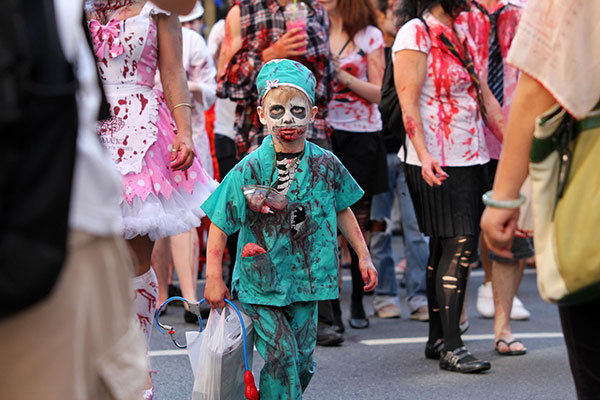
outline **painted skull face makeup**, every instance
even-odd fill
[[[291,142],[300,138],[306,131],[310,123],[314,117],[314,111],[306,97],[300,92],[290,93],[280,92],[275,89],[265,99],[258,111],[261,122],[267,126],[269,133],[273,135],[283,142]]]

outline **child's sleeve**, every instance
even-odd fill
[[[216,189],[201,206],[202,210],[206,213],[211,222],[217,225],[228,236],[240,229],[245,205],[245,199],[243,195],[242,188],[241,179],[238,172],[234,169],[226,176]]]
[[[338,184],[334,186],[337,188],[335,195],[335,206],[336,212],[339,212],[354,204],[363,197],[364,192],[357,182],[354,179],[349,172],[339,160],[334,156],[333,160],[336,164],[335,171],[336,171],[335,178]]]

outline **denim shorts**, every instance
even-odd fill
[[[492,261],[503,263],[511,263],[517,260],[526,259],[532,257],[534,254],[533,242],[532,238],[515,237],[511,248],[514,258],[510,259],[499,256],[489,249],[488,258]]]

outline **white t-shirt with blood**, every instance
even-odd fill
[[[487,163],[490,159],[483,130],[483,123],[476,99],[476,89],[469,74],[458,59],[446,47],[439,38],[442,33],[458,46],[459,41],[465,45],[468,50],[478,76],[481,76],[481,59],[475,43],[471,37],[466,22],[458,22],[454,24],[455,35],[452,29],[442,24],[429,12],[423,16],[430,29],[429,35],[422,20],[414,19],[406,23],[397,34],[392,49],[393,54],[403,50],[413,50],[427,54],[427,71],[420,98],[420,111],[428,152],[443,166],[473,166]],[[413,165],[421,165],[415,149],[411,141],[407,139],[407,163]],[[401,148],[399,156],[404,158],[404,152]]]
[[[328,116],[327,120],[334,129],[352,132],[379,132],[382,128],[382,121],[378,105],[362,98],[336,79],[334,83],[334,94],[329,104]],[[383,34],[379,29],[373,26],[368,26],[354,35],[353,42],[357,49],[339,60],[341,67],[356,78],[368,82],[368,55],[373,51],[384,48]]]

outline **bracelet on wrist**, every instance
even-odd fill
[[[187,107],[191,109],[192,109],[192,105],[189,103],[184,103],[186,102],[177,104],[172,108],[171,113],[173,113],[177,108],[182,107]]]
[[[521,193],[519,193],[519,198],[512,200],[496,200],[492,198],[493,193],[491,190],[482,195],[482,200],[485,205],[493,208],[508,209],[515,209],[520,207],[526,200],[525,196]]]

